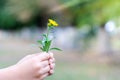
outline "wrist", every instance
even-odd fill
[[[16,65],[14,65],[7,68],[1,69],[0,70],[0,80],[19,80],[18,76],[19,78],[18,74],[18,70]]]

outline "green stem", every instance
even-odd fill
[[[50,29],[48,25],[47,30],[47,37],[46,41],[48,42],[49,38],[48,40]],[[49,49],[48,47],[46,50],[47,54],[49,50]]]
[[[50,30],[48,25],[47,30],[47,40],[48,42],[49,30]]]

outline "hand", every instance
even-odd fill
[[[50,55],[47,53],[40,53],[42,54],[37,54],[29,55],[24,58],[16,64],[16,65],[18,72],[18,76],[20,80],[42,80],[46,77],[52,74],[53,74],[54,64],[55,66],[53,55],[51,52]]]
[[[47,54],[49,54],[50,58],[48,60],[49,61],[50,71],[48,72],[49,73],[49,75],[52,75],[54,73],[54,68],[55,68],[55,59],[54,56],[52,52],[47,53]],[[33,54],[33,55],[29,55],[24,58],[18,62],[18,64],[26,60],[32,58],[33,56],[36,56],[40,54]],[[46,54],[46,53],[45,53]]]
[[[46,77],[53,74],[54,73],[55,61],[54,56],[53,58],[53,53],[48,53],[50,54],[46,53],[40,53],[42,54],[38,53],[40,54],[35,54],[29,55],[25,57],[17,63],[17,64],[7,68],[1,69],[0,68],[0,73],[1,77],[0,75],[0,80],[42,80],[46,78],[44,77]]]

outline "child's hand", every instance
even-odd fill
[[[24,58],[17,63],[17,64],[7,68],[1,69],[0,68],[0,73],[1,77],[0,75],[0,80],[42,80],[46,77],[52,74],[53,74],[55,65],[55,60],[53,56],[53,53],[48,53],[50,54],[46,53],[40,53],[42,54],[38,53],[40,54],[35,54],[29,55]]]
[[[53,53],[47,54],[49,53],[40,53],[42,54],[37,54],[29,55],[24,58],[16,64],[16,66],[18,70],[17,73],[18,71],[18,78],[21,80],[42,80],[46,77],[52,74],[53,74],[54,70],[55,62],[55,60],[53,56]]]

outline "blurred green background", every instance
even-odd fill
[[[57,46],[63,50],[62,52],[52,51],[55,53],[56,63],[56,67],[55,74],[52,76],[47,78],[46,80],[120,80],[120,75],[119,77],[120,71],[120,27],[120,0],[0,0],[0,68],[4,68],[14,64],[16,63],[22,58],[26,55],[41,52],[38,47],[34,45],[38,39],[41,39],[41,34],[45,32],[46,32],[46,27],[47,21],[49,18],[53,19],[59,23],[59,27],[57,27],[52,31],[51,36],[54,36],[53,46]]]

